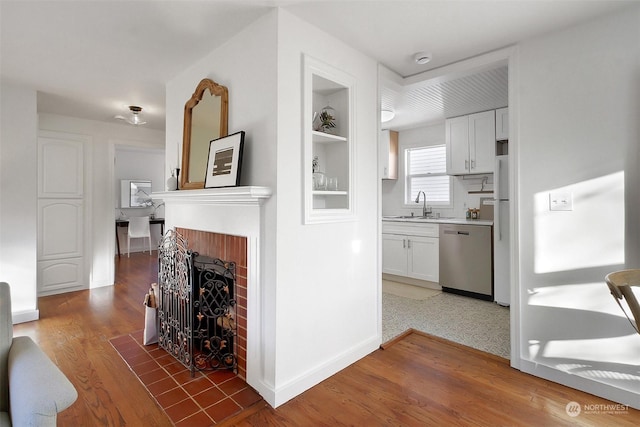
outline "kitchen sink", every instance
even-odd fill
[[[442,216],[441,216],[437,218],[433,216],[420,216],[402,215],[398,215],[396,216],[386,216],[383,218],[394,219],[405,219],[426,220],[447,220],[456,219],[456,217]]]
[[[399,216],[385,216],[385,218],[396,219],[436,219],[430,216],[402,215],[397,215]]]

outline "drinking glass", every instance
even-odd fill
[[[337,177],[329,177],[327,181],[327,190],[333,191],[337,191],[338,189],[338,181]]]

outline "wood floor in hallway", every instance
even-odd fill
[[[39,298],[40,320],[14,326],[14,335],[31,335],[68,377],[77,389],[79,396],[76,402],[68,409],[59,414],[58,426],[172,426],[171,421],[158,406],[111,345],[109,339],[144,328],[144,311],[143,300],[150,283],[157,281],[157,253],[148,253],[132,253],[130,258],[124,256],[115,258],[116,268],[116,286],[68,293]]]
[[[504,359],[434,337],[413,333],[382,350],[378,350],[276,409],[261,404],[227,421],[222,425],[255,426],[325,426],[331,425],[414,426],[472,425],[477,426],[555,426],[570,425],[593,426],[640,426],[640,411],[629,408],[619,414],[583,413],[574,418],[566,412],[568,402],[593,405],[612,405],[608,401],[513,370]],[[116,286],[39,298],[40,321],[16,325],[15,335],[31,335],[71,380],[79,392],[79,399],[59,416],[59,426],[171,426],[170,422],[108,342],[110,338],[142,328],[144,313],[142,299],[150,283],[157,279],[156,256],[139,253],[117,259]]]

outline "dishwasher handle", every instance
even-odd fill
[[[457,235],[463,235],[467,236],[470,235],[470,231],[466,231],[448,230],[444,230],[444,234]]]

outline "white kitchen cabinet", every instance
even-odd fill
[[[380,174],[381,179],[398,179],[398,132],[390,130],[384,130],[380,132],[379,141]]]
[[[493,110],[449,119],[445,123],[445,136],[447,152],[447,174],[455,175],[493,173],[495,154],[495,112]]]
[[[383,273],[391,274],[401,276],[407,276],[408,266],[408,261],[406,245],[407,236],[403,235],[389,234],[382,234],[382,269]]]
[[[382,247],[382,269],[383,273],[413,278],[437,283],[439,279],[439,249],[438,224],[421,224],[398,222],[383,222]]]
[[[473,114],[469,116],[470,173],[493,173],[495,165],[495,111],[489,111]]]
[[[303,115],[304,137],[304,174],[303,185],[305,197],[304,218],[306,224],[347,221],[354,218],[354,194],[352,187],[354,180],[353,169],[354,153],[353,129],[355,80],[349,75],[336,68],[308,56],[304,56],[304,102]],[[314,168],[323,173],[326,178],[334,178],[337,182],[337,186],[314,188]],[[332,127],[321,128],[318,121],[322,112],[330,110],[333,117]]]
[[[446,168],[447,174],[452,175],[464,174],[469,173],[469,122],[468,115],[454,118],[447,119],[445,123],[446,136],[445,134],[447,162]]]
[[[496,110],[496,140],[500,141],[509,140],[509,127],[508,112],[508,108],[504,108]]]
[[[439,281],[439,238],[415,236],[408,236],[408,248],[407,253],[408,257],[408,267],[407,276],[413,278],[435,282]]]

